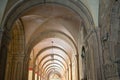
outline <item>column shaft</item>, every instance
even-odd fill
[[[21,56],[23,57],[19,56],[16,56],[12,55],[14,56],[9,56],[7,61],[7,65],[6,70],[5,80],[22,80],[23,74],[23,58],[25,57]]]

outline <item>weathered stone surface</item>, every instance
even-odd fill
[[[119,4],[118,0],[114,1],[115,0],[111,1],[105,0],[104,1],[100,1],[101,5],[100,3],[101,7],[100,5],[100,20],[99,24],[100,22],[101,34],[102,50],[103,54],[102,52],[103,56],[103,63],[104,69],[103,67],[104,72],[105,80],[119,80],[119,76],[118,71],[119,73],[118,69],[118,65],[117,60],[119,60],[120,58],[120,54],[119,56],[120,51],[119,49],[120,47],[118,43],[119,41],[119,39],[118,39],[120,35],[119,34],[119,27],[120,22],[118,14],[120,14],[119,10],[120,2]]]

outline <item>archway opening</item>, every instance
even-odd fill
[[[28,49],[27,54],[30,54],[30,58],[29,71],[30,69],[29,75],[29,80],[30,80],[34,79],[36,80],[39,79],[45,79],[47,80],[49,77],[49,75],[53,74],[52,70],[59,72],[62,78],[62,80],[70,80],[72,79],[77,80],[78,78],[78,74],[77,55],[76,57],[77,53],[78,55],[76,46],[77,42],[77,35],[79,31],[79,27],[81,23],[80,20],[81,22],[80,18],[77,17],[77,14],[71,11],[67,8],[61,6],[59,5],[48,4],[44,5],[41,5],[33,7],[23,14],[21,18],[24,24],[29,25],[30,25],[29,21],[31,18],[31,25],[35,24],[35,28],[37,28],[30,32],[34,32],[29,34],[28,33],[25,35],[30,35],[30,36],[26,38],[29,40],[26,40],[28,44],[27,43]],[[36,24],[36,23],[36,18],[38,22],[38,24]],[[24,23],[27,22],[28,19],[28,23]],[[26,30],[29,32],[27,28]],[[30,79],[30,78],[32,75],[32,78]],[[31,26],[32,28],[34,27],[32,26]],[[32,74],[31,72],[32,69]],[[52,9],[52,13],[51,11]],[[31,75],[30,77],[30,73]]]
[[[78,52],[79,45],[84,43],[80,41],[80,35],[82,25],[84,21],[76,12],[69,8],[58,4],[53,4],[50,3],[46,4],[41,4],[37,6],[33,6],[33,7],[28,9],[20,15],[19,19],[20,23],[18,26],[23,27],[23,32],[18,35],[16,31],[15,34],[17,35],[12,34],[14,38],[15,36],[18,37],[15,41],[16,43],[20,36],[22,40],[20,40],[20,43],[12,44],[10,44],[10,46],[14,46],[7,50],[9,51],[11,48],[16,51],[8,53],[8,55],[11,53],[15,53],[11,59],[11,55],[7,57],[8,61],[7,62],[6,73],[5,78],[6,76],[6,80],[10,79],[15,80],[19,78],[19,80],[23,79],[28,80],[49,80],[50,76],[50,75],[54,74],[56,77],[52,79],[67,80],[79,80],[80,78],[80,69],[79,71],[80,66],[79,64],[80,58],[80,54],[82,54]],[[17,47],[19,48],[21,52],[18,52]],[[11,73],[9,70],[12,70],[12,75]],[[90,26],[89,29],[93,29]],[[18,47],[22,46],[22,49]],[[24,35],[22,37],[19,35]],[[21,72],[16,72],[19,70]],[[87,23],[87,19],[85,18],[86,19],[86,23]],[[17,30],[19,31],[20,30],[21,32],[21,29]],[[11,41],[13,40],[15,39],[11,39]],[[11,76],[14,75],[14,77]],[[13,30],[15,29],[10,29]],[[88,30],[87,28],[86,31]]]

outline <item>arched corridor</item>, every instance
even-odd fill
[[[113,53],[109,54],[109,50],[115,50],[110,48],[115,46],[108,46],[113,43],[109,43],[109,40],[112,40],[115,33],[110,29],[114,29],[111,27],[107,29],[102,27],[98,27],[101,21],[102,23],[103,18],[96,15],[99,11],[95,12],[94,10],[96,10],[89,1],[85,2],[81,0],[44,0],[25,0],[14,3],[8,1],[6,8],[6,14],[2,22],[2,27],[4,30],[0,39],[0,72],[0,80],[119,80],[119,65],[116,63],[119,63],[119,55]],[[112,57],[111,59],[111,55],[118,56],[117,60]],[[112,15],[113,14],[119,15],[119,12],[115,13],[114,9]],[[9,8],[10,4],[15,4],[10,9]],[[116,26],[113,21],[113,25],[111,22],[111,26]],[[119,39],[119,34],[114,38]],[[108,40],[109,35],[107,34],[113,35]],[[120,6],[118,1],[116,4]],[[117,6],[115,9],[120,9]],[[104,26],[103,23],[99,26]],[[113,71],[109,72],[114,67]],[[116,74],[113,77],[112,73]],[[118,22],[117,29],[119,29]],[[109,29],[111,32],[109,34]],[[102,15],[102,12],[99,14]],[[101,2],[97,4],[101,4]],[[94,5],[97,7],[98,5]],[[100,5],[100,9],[102,8]],[[95,20],[99,18],[99,20]]]

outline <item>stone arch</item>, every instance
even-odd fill
[[[86,24],[91,24],[92,26],[90,27],[94,28],[93,24],[94,25],[93,19],[91,14],[85,5],[80,1],[76,2],[71,0],[69,1],[66,0],[64,3],[64,0],[62,1],[58,1],[54,0],[50,1],[41,1],[35,0],[37,1],[18,1],[15,6],[14,4],[13,6],[6,14],[6,16],[3,21],[3,26],[4,24],[3,29],[5,26],[7,30],[10,30],[14,21],[19,17],[20,17],[21,14],[28,9],[34,6],[42,4],[47,4],[47,3],[51,4],[55,4],[60,5],[67,7],[77,13],[84,21],[82,21],[86,23],[85,24],[87,28],[86,27],[87,30],[91,28]],[[66,4],[67,3],[69,4]],[[70,4],[72,5],[69,5]],[[7,23],[8,22],[10,23]],[[5,24],[6,23],[8,24]]]
[[[46,64],[46,63],[45,61],[44,65],[41,66],[40,69],[44,69],[43,68]],[[60,55],[56,55],[62,58],[63,59],[65,59],[60,56]],[[51,56],[50,54],[49,56]]]
[[[7,60],[6,64],[7,68],[6,66],[6,70],[5,74],[6,72],[5,79],[5,80],[12,79],[11,75],[12,76],[13,75],[17,76],[22,76],[22,75],[20,72],[19,75],[18,74],[14,74],[18,72],[16,71],[20,71],[23,70],[18,68],[23,67],[24,54],[25,50],[25,41],[24,32],[24,28],[21,21],[19,20],[21,19],[17,20],[14,24],[14,26],[12,30],[11,32],[10,30],[10,35],[12,39],[10,39],[10,42],[8,47]],[[17,79],[18,78],[14,78],[13,80]],[[15,72],[15,73],[11,73],[14,72]],[[15,68],[17,69],[14,69]]]
[[[67,39],[63,41],[68,42],[66,43],[70,44],[70,47],[71,45],[73,49],[75,54],[78,54],[77,50],[78,52],[78,50],[77,46],[73,40],[72,40],[70,36],[69,36],[63,32],[51,30],[50,31],[46,31],[41,33],[38,35],[37,36],[35,40],[34,39],[29,43],[30,44],[26,46],[30,46],[26,49],[26,53],[29,53],[25,56],[29,56],[32,49],[37,43],[47,38],[55,37],[58,38],[63,39],[61,38],[65,39],[63,38]],[[38,37],[42,35],[43,35],[45,36],[43,37]],[[48,35],[49,33],[49,37]],[[57,36],[58,35],[60,36]]]
[[[53,70],[54,68],[52,66],[52,68],[48,70],[46,76],[51,76],[49,75],[54,73],[53,72]],[[54,72],[56,74],[57,74],[62,78],[61,72],[57,71]],[[58,69],[57,67],[56,69]],[[49,78],[50,77],[48,77],[48,78]]]
[[[31,7],[32,6],[39,4],[51,3],[54,4],[52,3],[57,4],[67,6],[71,8],[71,10],[75,11],[80,17],[81,15],[82,20],[83,18],[83,23],[85,24],[87,28],[86,28],[89,34],[89,29],[92,30],[94,30],[94,24],[90,13],[88,9],[80,2],[78,3],[79,2],[70,1],[72,0],[68,1],[68,0],[64,2],[65,1],[64,0],[59,2],[58,0],[56,1],[57,0],[52,0],[52,2],[47,1],[45,2],[41,0],[37,1],[39,0],[34,1],[36,0],[32,1],[24,1],[26,2],[19,1],[21,2],[15,5],[17,6],[13,7],[14,8],[10,11],[11,12],[7,14],[9,15],[5,15],[8,17],[4,18],[3,25],[3,29],[5,30],[5,34],[2,36],[6,36],[5,35],[9,37],[9,31],[11,31],[13,23],[19,16],[20,18],[21,13],[26,10],[26,9]],[[68,4],[65,4],[65,2],[68,3],[69,3],[73,6],[69,6]],[[11,41],[8,41],[10,40],[6,41],[8,43]],[[13,12],[14,10],[14,14]],[[7,43],[6,45],[8,45]],[[7,49],[6,47],[5,49]],[[6,51],[5,53],[7,53]],[[29,4],[31,5],[28,5]]]
[[[48,76],[50,74],[48,73],[53,71],[51,70],[55,69],[53,67],[46,72]],[[60,74],[61,76],[60,72],[56,71]],[[60,68],[55,68],[58,69]]]
[[[65,69],[64,66],[63,66],[58,63],[51,63],[49,64],[48,64],[43,68],[45,68],[51,64],[55,64],[59,65],[60,66],[64,69]]]
[[[48,67],[52,66],[54,68],[56,66],[60,66],[58,67],[64,71],[64,69],[59,65],[52,65],[54,66],[50,65],[49,66],[45,66],[47,67],[42,70],[46,73],[50,68]]]
[[[50,61],[55,60],[61,63],[65,68],[66,70],[67,66],[66,66],[62,63],[63,62],[57,59],[50,59],[44,62],[46,63]],[[44,65],[45,64],[41,65],[44,66]]]
[[[54,72],[60,77],[62,77],[60,73],[58,71]],[[47,78],[49,78],[51,73],[52,73],[52,70],[48,70],[50,71],[46,74],[49,75],[49,77]]]
[[[55,46],[50,46],[48,47],[47,47],[43,49],[40,51],[39,52],[36,57],[35,60],[36,60],[39,55],[43,53],[41,52],[45,52],[43,51],[53,48],[59,49],[65,53],[66,55],[66,57],[67,55],[71,63],[71,61],[70,56],[68,54],[65,50],[59,47]],[[55,55],[56,55],[56,54],[55,53]]]

